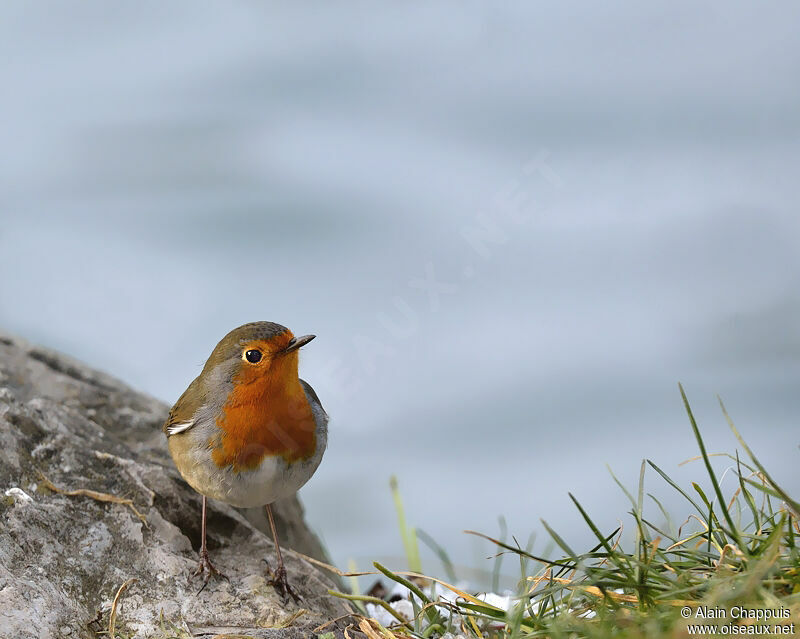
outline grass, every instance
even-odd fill
[[[638,488],[632,493],[614,478],[629,500],[636,539],[624,548],[621,530],[601,531],[585,506],[572,495],[568,495],[596,540],[594,548],[577,553],[543,520],[543,524],[558,551],[557,558],[542,557],[506,540],[504,522],[500,539],[472,532],[497,546],[494,574],[498,575],[501,558],[514,557],[520,564],[517,590],[508,609],[497,607],[453,585],[455,574],[445,550],[424,533],[407,527],[395,481],[392,485],[403,540],[413,572],[395,572],[376,564],[378,572],[410,589],[415,618],[382,626],[375,620],[362,619],[360,627],[368,636],[393,637],[439,637],[448,633],[480,638],[572,637],[686,637],[694,633],[688,624],[707,624],[716,628],[699,629],[699,636],[748,634],[800,637],[800,505],[776,483],[739,434],[721,402],[721,408],[747,459],[728,454],[737,484],[731,495],[725,495],[682,386],[680,391],[712,490],[707,494],[698,483],[683,489],[651,460],[642,460]],[[688,510],[680,515],[683,524],[677,527],[657,496],[645,491],[646,471],[654,472],[662,486],[681,494]],[[442,560],[449,582],[421,574],[416,535]],[[743,608],[755,615],[778,614],[776,619],[739,619]],[[348,597],[357,600],[365,612],[370,598],[356,593]],[[434,584],[438,594],[448,593],[446,601],[431,591]],[[740,622],[750,627],[729,627]],[[646,502],[656,513],[646,511]]]

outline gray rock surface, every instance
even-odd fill
[[[313,627],[350,612],[342,601],[326,594],[336,584],[329,575],[291,552],[284,553],[291,582],[303,598],[302,604],[284,603],[268,582],[263,557],[274,563],[274,548],[260,512],[242,512],[209,499],[208,536],[212,560],[231,580],[213,582],[199,595],[200,581],[189,582],[188,576],[196,568],[200,529],[200,498],[180,477],[170,460],[160,428],[169,407],[133,390],[117,380],[58,353],[30,345],[21,339],[0,333],[0,638],[95,638],[96,632],[107,630],[114,596],[127,580],[136,579],[120,595],[115,624],[117,637],[207,637],[227,633],[256,637],[314,637]],[[305,525],[300,502],[295,497],[277,504],[276,515],[283,545],[324,560],[321,544]],[[130,500],[130,504],[101,501],[86,494],[66,495],[52,490],[43,476],[59,489],[95,491]],[[307,611],[291,619],[303,607]]]

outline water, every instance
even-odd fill
[[[0,326],[79,357],[171,403],[197,373],[220,336],[243,322],[266,318],[320,337],[304,351],[301,368],[332,416],[330,449],[318,473],[302,491],[309,518],[337,561],[403,563],[387,478],[398,475],[410,521],[435,537],[462,567],[488,569],[488,546],[460,532],[465,528],[495,533],[500,513],[521,541],[533,530],[544,547],[543,517],[578,549],[592,542],[566,493],[572,491],[605,529],[612,529],[628,507],[604,465],[632,486],[645,456],[686,483],[703,475],[701,465],[676,466],[697,451],[675,385],[684,381],[711,450],[735,449],[714,398],[719,392],[753,448],[789,490],[797,491],[800,348],[799,167],[800,151],[800,51],[795,32],[800,10],[794,2],[757,7],[727,3],[669,3],[608,6],[451,3],[376,8],[367,4],[299,6],[173,3],[7,4],[0,28],[0,150]],[[680,517],[686,509],[656,477],[648,475],[648,487]]]

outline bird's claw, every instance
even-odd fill
[[[207,550],[200,551],[200,560],[197,568],[190,576],[190,581],[199,576],[203,576],[203,584],[197,594],[199,595],[206,587],[212,576],[216,578],[224,579],[229,582],[229,578],[215,567],[211,562]]]
[[[291,597],[295,603],[299,603],[302,599],[289,584],[285,567],[281,564],[276,571],[272,571],[267,561],[265,560],[270,576],[268,583],[272,586],[285,602]]]

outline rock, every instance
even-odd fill
[[[169,457],[161,428],[168,406],[68,357],[29,344],[20,339],[0,334],[0,637],[89,639],[108,629],[113,600],[126,581],[117,606],[115,628],[120,637],[209,636],[226,633],[257,637],[313,637],[312,628],[351,612],[344,602],[327,594],[328,589],[339,585],[329,575],[287,549],[284,555],[291,584],[301,593],[303,611],[291,602],[284,603],[267,581],[263,558],[274,563],[274,548],[260,511],[243,512],[209,499],[208,538],[212,559],[231,581],[213,581],[198,595],[201,582],[187,579],[196,566],[200,529],[200,497],[180,478]],[[321,544],[305,525],[299,500],[293,498],[275,505],[282,546],[325,561]],[[319,632],[339,631],[334,624]]]

